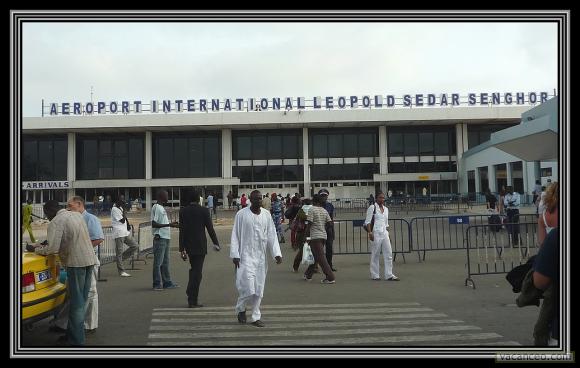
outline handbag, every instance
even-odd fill
[[[306,241],[303,246],[302,260],[300,264],[311,265],[315,263],[314,257],[309,244]]]

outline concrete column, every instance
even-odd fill
[[[523,186],[524,194],[531,194],[532,189],[533,191],[533,184],[531,188],[530,189],[529,183],[530,185],[528,178],[528,162],[524,161],[522,161],[522,168],[523,182]],[[534,183],[533,180],[532,183]]]
[[[222,129],[221,145],[222,165],[222,178],[232,178],[232,146],[233,146],[231,129]],[[232,190],[232,185],[223,185],[222,188],[222,199],[224,204],[224,208],[227,207],[227,198],[228,192]]]
[[[302,144],[303,148],[303,156],[302,154],[303,161],[303,165],[304,187],[304,197],[311,197],[310,171],[309,162],[309,143],[308,128],[304,127],[303,130]]]
[[[499,188],[497,188],[496,177],[495,169],[493,165],[489,165],[488,168],[489,190],[490,189],[491,192],[498,192],[499,190]]]
[[[512,179],[512,170],[511,163],[507,161],[506,166],[507,182],[507,186],[512,186],[513,184]]]
[[[379,126],[378,134],[379,142],[379,174],[383,175],[388,173],[388,146],[387,148],[388,142],[387,131],[386,126],[382,125],[384,126]],[[386,193],[388,191],[387,182],[381,182],[380,186],[382,191]]]
[[[457,168],[457,177],[458,183],[457,187],[459,192],[463,192],[462,188],[464,187],[467,188],[467,174],[465,173],[463,167],[462,156],[464,151],[463,138],[463,124],[459,123],[455,125],[456,133],[456,146]],[[467,189],[465,190],[467,193]]]
[[[67,191],[67,199],[75,195],[75,191],[73,187],[73,184],[76,179],[76,133],[68,133],[67,140],[68,138],[67,145],[67,180],[71,186]]]
[[[480,180],[481,180],[479,169],[476,167],[474,171],[475,171],[475,192],[477,193],[481,192],[481,184]]]
[[[152,152],[152,131],[146,131],[145,138],[145,179],[148,180],[152,179],[152,163],[153,159]],[[146,203],[145,207],[146,211],[151,211],[153,197],[152,196],[152,189],[149,185],[146,188],[146,197],[145,199]]]
[[[462,124],[463,143],[463,152],[469,150],[468,133],[468,125],[464,123],[465,124]]]

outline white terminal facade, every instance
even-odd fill
[[[488,188],[497,193],[503,185],[511,185],[521,193],[531,193],[537,180],[557,179],[557,161],[527,161],[494,148],[487,149],[484,159],[462,160],[465,152],[488,141],[492,133],[521,124],[522,115],[533,105],[465,106],[332,109],[289,109],[253,111],[157,112],[49,116],[23,119],[21,154],[22,201],[28,198],[39,204],[53,198],[63,202],[72,195],[81,195],[90,203],[95,196],[109,196],[114,200],[120,193],[132,201],[139,198],[145,208],[150,209],[157,188],[167,189],[172,203],[177,206],[184,190],[194,187],[201,189],[205,198],[210,192],[222,202],[230,190],[236,197],[258,188],[262,192],[309,196],[324,187],[330,191],[330,198],[366,198],[377,190],[391,190],[394,195],[421,195],[424,187],[432,196],[481,192]]]

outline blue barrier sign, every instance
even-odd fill
[[[458,225],[465,224],[469,224],[469,216],[450,216],[449,219],[449,224],[460,224]]]

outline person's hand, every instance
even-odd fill
[[[234,265],[235,263],[236,268],[240,268],[239,267],[240,258],[234,258],[233,261]]]
[[[277,256],[275,257],[276,263],[277,264],[281,264],[282,262],[282,258],[281,256]]]
[[[187,259],[187,253],[184,249],[182,252],[181,250],[181,257],[183,260],[184,261],[188,260]]]
[[[220,251],[221,249],[221,248],[219,244],[215,244],[214,243],[213,248],[215,251]]]
[[[369,232],[368,235],[369,240],[374,241],[374,234],[371,232]]]
[[[174,227],[178,228],[179,227],[179,223],[177,222],[172,222],[171,224],[170,222],[170,227]]]
[[[30,252],[34,252],[36,247],[39,245],[35,244],[26,243],[26,251]]]

